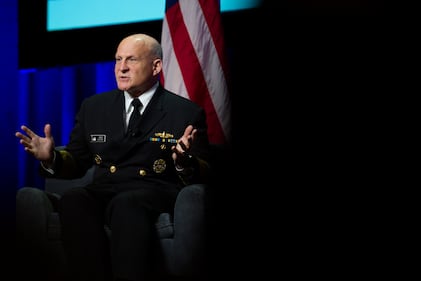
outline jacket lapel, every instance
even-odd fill
[[[124,118],[125,104],[124,94],[122,91],[118,91],[118,93],[114,96],[115,100],[110,104],[112,105],[109,110],[110,114],[109,123],[109,131],[111,135],[112,133],[112,138],[118,140],[124,138],[125,132],[125,122]]]

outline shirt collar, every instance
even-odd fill
[[[142,115],[144,111],[151,99],[159,85],[158,81],[155,85],[154,85],[148,90],[143,93],[138,97],[142,104],[141,110],[140,111]],[[125,101],[125,110],[126,114],[129,114],[131,110],[131,103],[134,98],[126,91],[124,91]]]

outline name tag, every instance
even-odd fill
[[[106,135],[102,134],[97,134],[93,135],[90,135],[90,142],[93,143],[105,143],[106,141]]]

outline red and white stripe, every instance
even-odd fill
[[[166,88],[197,103],[205,109],[207,117],[209,139],[211,143],[225,143],[231,140],[231,103],[226,80],[227,66],[225,56],[223,32],[221,22],[219,0],[167,0],[165,16],[163,22],[161,43],[163,48],[163,73],[161,80]]]

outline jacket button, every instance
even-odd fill
[[[111,166],[109,170],[110,170],[111,173],[115,173],[117,169],[116,166],[112,165],[114,166]]]
[[[140,176],[145,176],[146,175],[146,171],[142,169],[140,169],[139,172]]]

